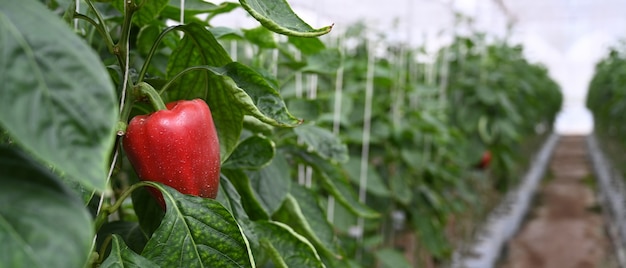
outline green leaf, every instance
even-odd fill
[[[154,23],[155,24],[150,24],[142,27],[138,34],[136,43],[137,49],[141,55],[147,55],[150,51],[154,43],[161,32],[162,26],[158,24]]]
[[[26,154],[6,146],[0,146],[0,186],[0,243],[0,267],[82,267],[86,264],[90,251],[93,234],[91,217],[79,198],[73,193],[53,174],[48,170],[30,159]]]
[[[288,42],[292,44],[305,55],[315,54],[320,52],[326,48],[325,44],[318,38],[313,38],[295,37],[291,36],[288,38]]]
[[[290,175],[290,167],[283,155],[277,154],[270,164],[264,168],[258,171],[251,171],[247,172],[252,189],[263,207],[270,215],[279,209],[289,192],[292,185],[292,181]]]
[[[273,141],[267,138],[259,136],[251,136],[240,143],[228,159],[223,163],[222,168],[227,169],[259,169],[271,162],[276,150]]]
[[[118,109],[114,89],[107,72],[97,55],[63,22],[37,1],[2,1],[0,12],[0,80],[3,86],[0,90],[0,124],[15,141],[38,159],[53,167],[60,173],[92,190],[104,191],[108,167],[108,161],[114,140],[114,127],[116,123]]]
[[[299,118],[302,118],[304,122],[311,121],[316,121],[319,117],[322,109],[321,100],[317,99],[313,100],[314,99],[292,98],[287,100],[287,106],[289,107],[289,111],[295,116]]]
[[[355,191],[349,183],[347,174],[335,164],[331,163],[317,155],[308,152],[299,147],[291,146],[286,149],[287,151],[302,159],[307,164],[313,167],[315,171],[320,174],[321,182],[322,186],[342,205],[346,207],[349,211],[359,216],[366,218],[376,218],[380,216],[380,214],[367,206],[358,201]]]
[[[291,194],[288,195],[286,201],[276,217],[279,220],[290,226],[295,230],[309,239],[316,247],[320,251],[324,251],[325,254],[335,258],[340,250],[336,243],[336,237],[334,233],[333,226],[326,220],[326,216],[323,209],[319,205],[313,192],[299,185],[292,185]]]
[[[246,115],[245,117],[244,115],[244,120],[243,124],[245,129],[250,131],[254,133],[257,133],[270,136],[273,132],[274,128],[268,124],[267,124],[252,116]]]
[[[268,49],[276,48],[277,44],[274,37],[274,33],[270,31],[266,28],[261,26],[256,28],[250,29],[244,29],[243,32],[246,39],[253,44],[254,44],[261,48]]]
[[[119,221],[111,221],[113,222],[108,222],[102,225],[98,231],[96,243],[96,249],[100,248],[108,238],[112,235],[117,235],[125,241],[128,245],[131,250],[135,252],[141,252],[148,240],[148,236],[144,233],[140,226],[137,222]]]
[[[161,12],[167,5],[169,1],[167,0],[152,0],[148,1],[142,1],[139,9],[133,16],[133,22],[141,26],[145,25],[150,23],[157,18],[158,18]]]
[[[132,200],[134,211],[138,218],[139,223],[143,231],[149,236],[151,236],[159,226],[164,216],[164,212],[163,210],[156,200],[150,193],[146,187],[142,187],[137,189],[132,192]]]
[[[98,267],[105,268],[131,268],[138,267],[136,268],[153,267],[160,267],[147,259],[137,254],[130,249],[125,245],[123,240],[117,235],[113,235],[111,243],[112,246],[110,254],[105,261]]]
[[[305,238],[295,232],[288,226],[279,222],[265,221],[254,222],[254,229],[262,246],[268,252],[276,267],[286,268],[289,267],[324,267],[318,254],[312,244]]]
[[[149,24],[159,17],[161,12],[167,5],[169,0],[152,0],[148,1],[133,1],[133,3],[139,3],[138,9],[133,15],[133,23],[141,27],[145,25]],[[124,13],[124,4],[125,0],[116,0],[112,1],[112,5],[120,12]]]
[[[185,0],[184,12],[186,19],[199,14],[204,14],[209,13],[211,17],[220,14],[229,12],[240,6],[239,3],[229,2],[223,2],[218,5],[201,0]],[[170,19],[179,20],[180,18],[181,0],[169,0],[169,4],[162,11],[161,15]]]
[[[313,54],[307,57],[307,65],[302,68],[301,71],[313,73],[334,75],[342,64],[342,55],[339,49],[333,48],[335,49],[325,49],[315,54]]]
[[[416,204],[414,203],[410,209],[413,227],[416,231],[421,242],[430,253],[438,257],[445,257],[449,255],[451,249],[446,237],[443,235],[445,234],[443,225],[435,214],[430,211],[422,204]]]
[[[290,36],[313,37],[323,35],[331,31],[332,25],[317,29],[314,29],[296,15],[285,0],[239,0],[240,3],[245,10],[265,27],[274,32]]]
[[[412,178],[408,178],[401,175],[404,173],[400,173],[395,176],[389,178],[390,190],[393,195],[394,199],[403,204],[404,205],[408,205],[411,201],[413,197],[413,194],[410,187],[409,182]]]
[[[241,197],[231,182],[225,177],[221,175],[220,181],[220,185],[218,195],[216,199],[219,202],[227,209],[228,209],[238,222],[248,222],[249,220],[248,216],[243,208]]]
[[[263,256],[256,256],[259,255],[264,255],[251,221],[243,207],[241,197],[231,182],[226,177],[222,176],[220,182],[220,192],[219,192],[216,200],[229,210],[241,227],[250,244],[250,246],[254,255],[254,259],[263,259]]]
[[[196,23],[191,23],[173,28],[185,32],[185,35],[177,48],[172,53],[167,69],[167,78],[170,79],[189,67],[203,65],[220,67],[232,62],[227,52],[207,29],[201,25]],[[177,87],[168,91],[168,95],[172,100],[200,98],[205,98],[213,92],[220,91],[221,84],[211,83],[211,81],[207,81],[210,73],[204,72],[188,72],[181,79],[177,80]]]
[[[166,203],[167,210],[162,222],[148,242],[142,254],[145,257],[162,267],[175,267],[183,263],[188,267],[254,267],[254,262],[250,255],[250,248],[239,226],[231,214],[218,201],[194,196],[184,195],[169,187],[158,183],[150,183],[162,192]]]
[[[325,159],[328,159],[339,163],[347,162],[349,158],[347,146],[338,139],[340,138],[328,130],[312,124],[305,124],[295,128],[294,131],[298,137],[304,144],[308,146],[308,150],[317,153]]]
[[[232,62],[223,67],[224,74],[234,81],[236,87],[232,87],[232,94],[236,95],[238,103],[247,113],[270,125],[280,127],[294,127],[301,124],[301,120],[294,117],[290,114],[276,87],[265,79],[261,74],[250,68],[238,62]]]
[[[262,219],[269,219],[269,214],[268,210],[264,207],[259,198],[252,187],[250,180],[246,173],[242,170],[230,169],[223,169],[222,173],[232,184],[237,190],[237,191],[242,198],[241,199],[242,204],[249,217],[253,220]]]
[[[367,183],[366,188],[367,192],[377,195],[381,197],[389,197],[391,194],[387,185],[383,181],[376,170],[372,165],[368,165],[367,170]],[[345,166],[350,176],[349,176],[353,183],[358,185],[360,183],[361,169],[361,157],[352,157]]]
[[[244,37],[243,31],[240,29],[236,29],[227,27],[223,27],[217,26],[219,27],[213,27],[208,30],[213,34],[213,36],[217,39],[226,39],[231,38],[236,40],[241,39],[245,38]]]
[[[384,248],[375,252],[375,255],[378,261],[382,264],[381,268],[409,268],[413,267],[404,256],[404,255],[396,250],[388,248]]]

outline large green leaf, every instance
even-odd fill
[[[269,165],[259,170],[245,172],[241,170],[222,169],[224,174],[233,184],[239,193],[243,197],[242,204],[252,219],[268,219],[281,205],[289,192],[291,185],[291,181],[288,164],[283,155],[277,154]]]
[[[267,138],[254,135],[240,142],[235,150],[222,166],[225,169],[260,169],[271,162],[276,150],[273,141]]]
[[[118,235],[126,244],[132,251],[137,252],[141,252],[146,244],[149,238],[141,228],[138,222],[126,221],[112,221],[103,224],[99,229],[97,234],[96,245],[96,250],[102,247],[110,237],[112,235]]]
[[[265,221],[254,222],[254,229],[261,244],[268,253],[274,263],[275,267],[285,268],[292,267],[324,267],[324,266],[318,254],[312,244],[305,238],[298,234],[288,226],[278,222]]]
[[[339,258],[339,249],[333,227],[326,218],[324,211],[319,205],[314,192],[297,184],[292,186],[291,193],[287,197],[286,201],[275,217],[279,220],[287,224],[306,237],[315,245],[317,249],[332,258]]]
[[[258,195],[252,187],[250,180],[246,173],[242,170],[232,169],[225,169],[221,172],[232,184],[234,186],[241,197],[241,203],[247,214],[252,220],[264,219],[269,219],[270,214],[268,210],[264,207]]]
[[[289,171],[290,167],[283,155],[276,155],[270,164],[264,168],[258,171],[251,171],[247,172],[251,186],[254,192],[264,209],[271,215],[281,206],[290,190],[292,183]]]
[[[142,2],[141,1],[141,5],[138,11],[134,14],[133,18],[133,22],[141,26],[148,24],[154,20],[159,16],[161,12],[167,5],[169,1],[167,0],[151,0]]]
[[[342,55],[340,51],[336,49],[326,49],[322,50],[318,53],[307,56],[307,64],[299,71],[307,72],[323,74],[332,75],[336,73],[342,63]]]
[[[151,0],[149,1],[141,1],[139,7],[136,11],[133,16],[133,23],[139,26],[143,26],[148,24],[158,18],[161,12],[168,4],[169,0]],[[125,0],[116,0],[112,2],[113,6],[118,10],[123,13],[125,9],[124,4]],[[135,0],[133,3],[137,3]]]
[[[250,255],[250,248],[239,226],[231,214],[218,202],[214,200],[181,194],[172,188],[156,183],[151,184],[163,193],[167,209],[165,216],[160,226],[149,240],[142,254],[146,258],[163,267],[176,267],[184,263],[186,267],[254,267],[254,262]]]
[[[98,267],[105,268],[140,268],[159,267],[159,266],[138,254],[132,251],[129,247],[125,245],[123,240],[117,235],[113,235],[111,242],[111,246],[112,245],[110,254],[105,261]]]
[[[373,194],[377,195],[381,197],[389,197],[391,194],[391,192],[376,170],[372,165],[368,165],[366,169],[366,188],[367,192]],[[346,170],[350,174],[349,178],[351,179],[353,183],[357,185],[360,183],[361,169],[361,157],[352,157],[345,166]]]
[[[262,48],[267,49],[276,48],[277,44],[274,36],[275,34],[264,27],[261,26],[256,28],[250,29],[244,29],[243,32],[246,39],[250,42]]]
[[[184,0],[184,7],[185,19],[186,21],[193,18],[193,16],[200,14],[209,14],[209,18],[220,14],[229,12],[236,8],[240,6],[239,3],[231,2],[223,2],[218,5],[201,0]],[[165,17],[170,19],[179,20],[180,18],[181,0],[169,0],[169,5],[166,6],[160,14]]]
[[[0,185],[0,251],[0,267],[82,267],[86,264],[90,251],[93,234],[91,217],[79,198],[72,192],[53,174],[45,168],[31,160],[26,154],[5,146],[0,146]]]
[[[114,141],[114,128],[116,121],[117,107],[114,89],[107,72],[97,55],[65,24],[36,0],[17,1],[0,0],[0,81],[2,81],[0,104],[0,123],[13,139],[38,159],[50,165],[70,179],[78,182],[91,190],[104,190],[110,152]]]
[[[207,29],[199,24],[195,23],[178,26],[174,28],[185,32],[185,35],[178,47],[172,53],[167,68],[167,78],[171,79],[189,67],[206,65],[220,67],[232,62],[227,52]],[[208,96],[215,97],[212,92],[221,93],[223,85],[208,80],[209,72],[189,72],[176,81],[176,87],[167,92],[168,96],[173,100],[182,99],[207,98]],[[213,110],[219,107],[212,107],[210,101],[209,105]]]
[[[264,252],[262,250],[251,221],[243,207],[241,197],[231,182],[222,175],[220,182],[220,191],[216,200],[229,210],[241,227],[250,244],[251,249],[255,259],[263,259]]]
[[[163,210],[154,197],[145,187],[134,190],[132,193],[132,200],[134,211],[137,216],[140,225],[143,231],[150,237],[159,226],[164,214]]]
[[[447,239],[444,235],[444,227],[437,215],[428,209],[424,203],[420,204],[414,203],[410,210],[413,228],[417,233],[421,243],[432,255],[439,257],[448,257],[451,252],[451,248]],[[424,199],[418,199],[421,201]]]
[[[320,174],[321,184],[339,203],[347,208],[351,212],[359,216],[366,218],[376,218],[380,216],[380,214],[369,207],[359,202],[355,191],[350,184],[348,180],[348,175],[338,166],[313,153],[309,152],[304,148],[293,146],[289,146],[286,151],[291,153],[298,157],[307,164],[314,168],[314,170]]]
[[[242,6],[247,12],[264,26],[273,31],[284,35],[306,37],[313,37],[325,34],[331,31],[332,26],[328,26],[318,29],[314,29],[295,14],[289,5],[285,0],[239,0]]]
[[[320,52],[325,49],[325,45],[319,38],[315,38],[295,37],[291,36],[288,38],[288,42],[292,44],[300,51],[304,54],[315,54]]]
[[[328,130],[312,124],[304,124],[294,129],[294,130],[299,139],[307,146],[309,151],[314,151],[324,158],[336,162],[348,162],[348,150],[346,144],[342,143],[338,137]]]
[[[233,93],[237,98],[237,102],[241,108],[245,110],[247,114],[254,116],[263,122],[273,126],[284,127],[295,127],[302,122],[289,113],[284,102],[279,93],[275,85],[267,80],[258,72],[238,62],[233,62],[217,70],[222,72],[235,83],[231,89]]]
[[[228,209],[238,222],[248,222],[249,218],[244,209],[241,200],[241,195],[237,191],[233,184],[225,177],[221,175],[220,182],[219,192],[216,200],[219,202],[227,209]]]

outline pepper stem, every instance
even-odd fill
[[[167,109],[162,99],[158,93],[152,86],[145,82],[141,82],[137,84],[136,88],[138,91],[140,95],[148,97],[155,110],[163,110]]]

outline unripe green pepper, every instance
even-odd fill
[[[219,183],[220,169],[220,151],[218,138],[209,107],[203,100],[197,99],[193,100],[182,100],[168,103],[165,110],[160,110],[148,115],[141,115],[133,117],[129,123],[123,141],[123,147],[129,160],[141,180],[159,182],[176,189],[181,193],[213,199],[217,196]],[[152,188],[151,191],[164,208],[164,201],[162,195]]]

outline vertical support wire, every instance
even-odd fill
[[[407,52],[407,48],[404,46],[402,46],[396,60],[399,69],[397,73],[396,82],[394,88],[395,94],[393,103],[391,108],[391,112],[392,120],[394,126],[399,126],[402,118],[402,109],[404,105],[405,94],[406,86],[406,66],[407,58],[406,60]]]
[[[298,99],[303,97],[303,79],[302,72],[298,71],[295,74],[295,95]],[[306,169],[305,165],[301,164],[298,164],[298,182],[301,186],[306,184]],[[297,61],[300,61],[302,56],[300,51],[296,49],[294,52],[294,56]],[[298,140],[299,145],[301,142],[301,140]]]
[[[230,53],[229,53],[233,61],[237,61],[238,59],[238,44],[237,40],[231,40],[230,43]]]
[[[311,75],[307,75],[308,89],[308,97],[310,100],[314,100],[317,98],[318,76],[317,74],[309,74]],[[305,187],[310,188],[312,187],[313,168],[310,166],[306,166],[305,171]]]
[[[80,12],[80,1],[82,0],[75,0],[75,12],[78,13]],[[73,24],[75,32],[76,31],[78,31],[78,19],[74,19]]]
[[[180,23],[181,25],[184,24],[185,18],[185,0],[180,0]]]
[[[372,102],[374,87],[374,83],[375,55],[374,42],[369,40],[368,47],[368,59],[366,84],[363,131],[360,169],[359,184],[359,202],[364,203],[366,202],[366,194],[368,174],[369,160],[370,137],[371,125],[371,118]],[[357,238],[358,245],[362,246],[363,242],[364,224],[364,218],[359,216],[357,226],[359,232]],[[357,258],[361,258],[362,251],[360,249],[357,253]]]
[[[338,37],[337,42],[337,47],[339,48],[342,55],[340,65],[336,72],[335,87],[334,97],[333,120],[333,134],[338,136],[340,132],[341,120],[342,103],[343,91],[344,61],[343,53],[344,53],[342,37]],[[329,195],[328,199],[327,210],[327,219],[330,223],[334,223],[335,199],[333,195]]]
[[[449,72],[449,59],[450,55],[449,48],[444,48],[442,52],[442,61],[439,66],[440,70],[439,71],[440,75],[439,84],[440,93],[439,96],[439,105],[438,110],[441,111],[441,109],[445,104],[447,97],[447,91],[449,79],[448,80]]]
[[[278,48],[274,48],[272,51],[272,61],[271,74],[275,77],[279,76],[278,75],[279,55],[279,50]],[[273,34],[275,40],[277,40],[280,44],[282,37],[282,35],[277,34]]]

